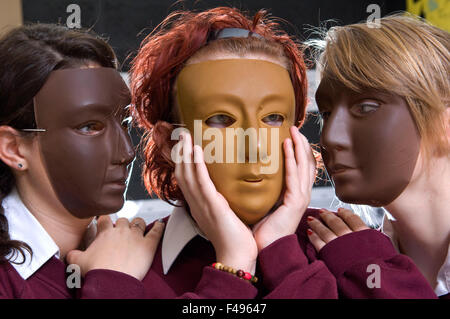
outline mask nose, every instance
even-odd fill
[[[122,126],[118,124],[118,128],[116,125],[117,137],[117,145],[115,154],[114,159],[114,164],[121,165],[127,165],[131,163],[135,157],[135,153],[130,134],[124,130]]]
[[[237,140],[237,146],[238,162],[243,160],[244,158],[246,163],[256,163],[258,160],[258,155],[260,151],[260,138],[258,130],[259,129],[256,119],[251,120],[247,120],[243,123],[243,127],[237,131],[237,135],[240,135]]]
[[[328,118],[324,121],[320,140],[321,148],[326,153],[330,154],[335,151],[343,150],[349,148],[351,143],[349,131],[349,115],[345,107],[336,107],[330,114]]]

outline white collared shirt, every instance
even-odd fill
[[[437,281],[436,287],[434,287],[434,291],[437,296],[442,296],[450,293],[450,244],[447,255],[447,256],[443,264],[438,273],[436,283]],[[392,242],[397,251],[399,251],[398,239],[394,231],[393,226],[390,219],[395,220],[393,217],[389,217],[386,214],[381,227],[380,230],[391,239],[391,243]]]
[[[206,239],[207,239],[198,227],[193,219],[183,207],[175,207],[170,216],[166,226],[162,243],[162,257],[163,273],[166,275],[176,259],[186,245],[195,237],[199,235]]]
[[[12,240],[16,240],[24,242],[29,245],[33,253],[32,259],[30,254],[27,250],[23,249],[26,260],[23,264],[10,263],[25,281],[40,268],[51,258],[55,256],[59,259],[59,248],[35,217],[31,213],[23,203],[15,187],[2,201],[2,205],[4,209],[4,213],[8,221],[9,235]],[[21,262],[23,259],[21,255],[15,251],[7,257],[13,256],[12,261]]]

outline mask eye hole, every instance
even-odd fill
[[[85,135],[96,135],[100,133],[105,129],[105,125],[101,122],[97,121],[90,121],[90,122],[82,124],[76,128],[79,132]]]
[[[282,125],[284,121],[284,117],[280,114],[271,114],[266,116],[261,120],[268,125],[278,127]]]
[[[205,122],[206,124],[207,125],[211,127],[222,128],[227,127],[232,125],[235,121],[232,117],[225,114],[218,114],[208,118]]]
[[[380,108],[380,104],[379,103],[374,101],[375,102],[364,102],[353,105],[350,109],[350,111],[353,115],[361,117],[362,116],[366,116],[375,112]]]

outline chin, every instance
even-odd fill
[[[238,207],[234,208],[230,206],[235,213],[242,222],[250,226],[255,224],[261,220],[267,215],[268,211],[268,210],[264,208],[254,207],[251,208],[247,207]],[[264,214],[260,214],[263,210]]]
[[[251,226],[257,223],[265,217],[266,216],[241,216],[238,215],[239,218],[242,222],[248,226]]]
[[[96,204],[95,209],[98,213],[94,216],[107,215],[117,213],[119,210],[123,208],[125,201],[122,197],[122,199],[118,199],[114,201],[111,201],[102,205]]]
[[[341,201],[345,203],[359,205],[367,205],[373,207],[382,207],[387,205],[391,202],[386,202],[379,199],[375,196],[365,196],[359,192],[360,193],[356,192],[349,193],[345,192],[339,193],[341,192],[336,191],[336,195],[339,199]]]
[[[357,191],[355,189],[354,191],[344,190],[337,188],[335,190],[336,195],[340,201],[344,202],[345,203],[351,204],[366,205],[367,203],[368,202],[364,202],[364,199],[360,197]]]

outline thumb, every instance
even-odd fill
[[[148,239],[148,242],[149,248],[151,252],[155,253],[161,238],[164,232],[165,225],[164,222],[160,221],[156,221],[152,227],[147,233],[144,237]]]
[[[71,250],[66,256],[66,262],[69,264],[75,264],[79,265],[80,263],[83,252],[79,250]]]

